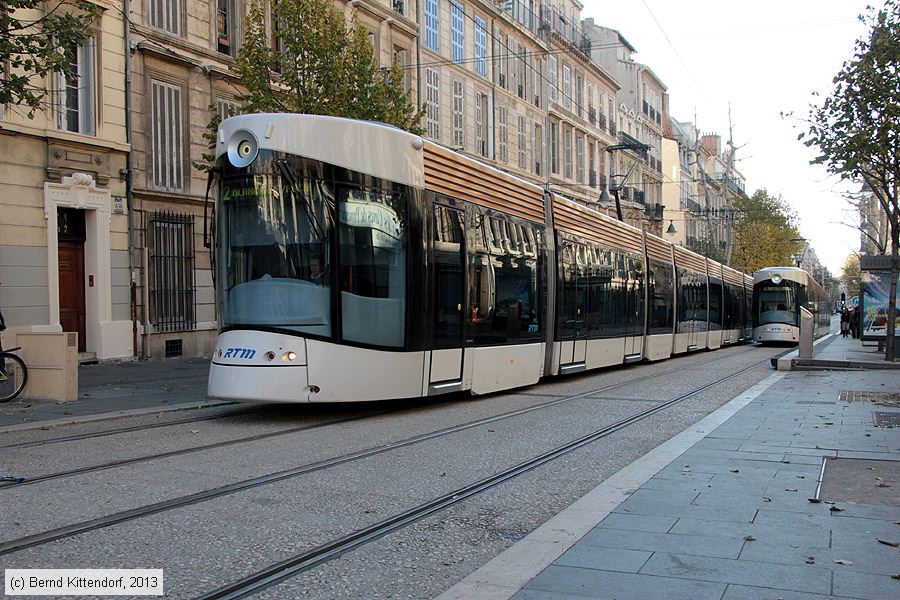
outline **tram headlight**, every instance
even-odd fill
[[[292,351],[288,351],[283,354],[282,359],[283,361],[288,362],[294,361],[296,358],[296,353]]]
[[[780,284],[782,282],[783,278],[780,274],[775,274],[771,277],[771,281],[776,285]]]
[[[242,168],[247,166],[253,162],[258,154],[258,144],[256,138],[251,132],[245,130],[241,130],[234,133],[229,141],[227,154],[230,163],[236,167]]]

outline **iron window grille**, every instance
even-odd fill
[[[193,215],[166,212],[150,212],[148,229],[149,239],[149,296],[150,322],[160,331],[174,331],[195,329],[196,325],[196,285],[194,271],[193,230]]]

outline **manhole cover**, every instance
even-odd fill
[[[892,393],[865,391],[840,390],[838,400],[844,402],[868,402],[883,405],[895,405],[900,406],[900,394],[896,393]]]
[[[895,412],[873,411],[875,426],[888,427],[900,426],[900,413]]]
[[[820,497],[824,500],[835,502],[852,502],[862,504],[889,506],[900,506],[900,495],[897,490],[900,485],[900,461],[891,461],[856,459],[839,459],[826,459]]]

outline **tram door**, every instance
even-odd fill
[[[583,367],[586,359],[587,333],[586,318],[587,300],[587,252],[584,246],[566,241],[562,245],[561,270],[561,292],[558,327],[560,344],[560,368],[562,372]]]
[[[466,291],[465,278],[465,255],[464,212],[452,207],[434,204],[433,212],[434,317],[433,330],[434,343],[431,362],[430,383],[432,394],[458,390],[462,379],[465,316],[464,312]]]

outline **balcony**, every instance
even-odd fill
[[[649,105],[648,105],[647,101],[643,101],[642,104],[643,113],[646,115],[648,112]]]
[[[617,129],[615,121],[611,118],[609,124],[609,133],[615,136],[617,133]]]
[[[595,107],[591,106],[589,106],[588,113],[588,119],[591,125],[595,125],[596,124],[597,116],[597,112]]]
[[[589,170],[589,185],[592,189],[593,188],[597,187],[598,181],[597,183],[598,176],[597,178],[598,173],[594,170]]]
[[[652,220],[663,220],[663,205],[657,204],[651,205],[646,205],[644,209],[644,213],[646,217]]]
[[[602,131],[607,129],[607,119],[605,114],[601,113],[599,116],[599,127]]]

